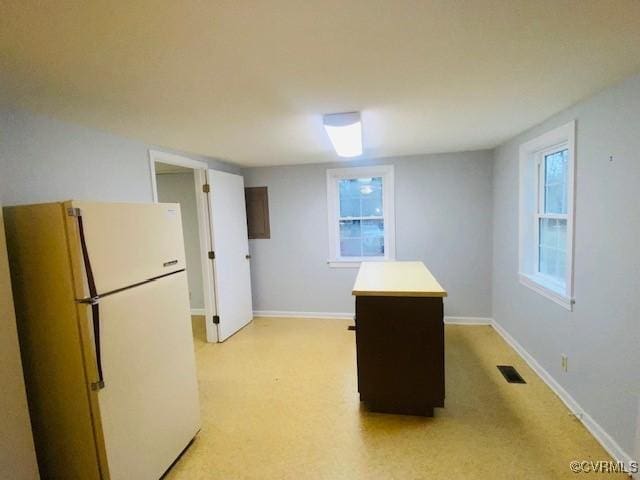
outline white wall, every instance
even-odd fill
[[[153,201],[148,153],[149,148],[157,148],[138,141],[20,110],[11,108],[0,108],[0,201],[6,205],[55,201],[70,199],[105,201]],[[188,154],[190,158],[207,161],[212,168],[238,173],[240,168],[215,160]]]
[[[156,175],[158,199],[160,202],[177,203],[181,205],[182,224],[183,228],[187,269],[191,309],[204,309],[204,300],[202,276],[202,266],[195,188],[193,171],[181,173],[165,173]]]
[[[445,301],[446,315],[484,317],[491,317],[491,245],[492,213],[491,180],[492,152],[480,151],[386,159],[371,163],[395,165],[396,254],[398,260],[423,260],[450,294]],[[354,300],[350,293],[358,269],[328,268],[328,243],[326,177],[326,168],[367,163],[344,162],[339,164],[307,165],[281,167],[251,168],[243,170],[246,186],[268,186],[271,239],[250,240],[254,310],[349,313],[354,311]]]
[[[494,166],[493,295],[493,316],[562,386],[629,456],[634,454],[634,440],[640,390],[640,250],[638,246],[640,229],[640,76],[635,76],[557,115],[496,149]],[[575,309],[570,312],[518,283],[518,149],[520,144],[571,119],[577,119],[576,156],[577,161],[575,243]],[[568,355],[569,372],[561,370],[562,353]]]
[[[0,209],[0,371],[0,479],[29,480],[39,478],[29,416],[26,399],[25,388],[17,334],[6,249],[4,226],[2,218],[2,209]]]

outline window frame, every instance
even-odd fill
[[[519,222],[519,266],[518,275],[520,283],[570,310],[575,302],[573,295],[574,261],[575,177],[575,120],[545,133],[525,143],[520,146]],[[565,253],[565,274],[564,283],[559,282],[553,277],[544,274],[539,271],[540,218],[551,218],[566,219],[567,224]],[[544,214],[545,186],[544,180],[546,156],[566,149],[568,157],[566,192],[566,214]]]
[[[358,268],[362,261],[390,261],[395,260],[395,227],[394,184],[394,165],[376,165],[378,166],[356,167],[327,169],[326,173],[327,183],[327,199],[329,253],[328,266],[335,268]],[[382,187],[383,211],[382,217],[384,224],[384,256],[344,257],[340,256],[340,229],[339,225],[340,217],[339,192],[338,181],[345,179],[372,178],[374,177],[382,177]]]

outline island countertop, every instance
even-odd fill
[[[447,293],[421,261],[381,261],[379,262],[362,262],[352,292],[353,296],[395,296],[418,297],[446,297]]]

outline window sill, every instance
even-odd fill
[[[366,261],[369,262],[378,262],[393,261],[396,259],[390,258],[369,257],[365,258],[359,258],[352,260],[328,260],[327,263],[330,268],[359,268],[362,262]]]
[[[359,268],[361,264],[361,261],[328,261],[327,263],[330,268]]]
[[[573,309],[574,300],[571,298],[553,288],[550,284],[544,282],[544,280],[534,276],[521,273],[519,273],[519,282],[537,293],[553,301],[571,312]]]

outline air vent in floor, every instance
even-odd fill
[[[500,371],[506,380],[510,383],[516,383],[525,384],[526,382],[517,371],[513,366],[499,365],[497,367]]]

